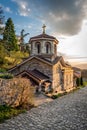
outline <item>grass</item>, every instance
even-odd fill
[[[13,75],[9,73],[1,73],[0,76],[0,78],[6,79],[10,79],[13,78]]]
[[[82,86],[81,84],[78,88],[82,88],[87,86],[87,81],[84,81]]]
[[[50,98],[55,99],[67,94],[67,92],[63,92],[65,93],[60,93],[56,95],[52,95],[52,97]]]
[[[83,82],[84,86],[87,86],[87,81],[85,81]]]
[[[6,105],[0,105],[0,123],[4,122],[6,119],[10,119],[12,117],[16,116],[21,113],[26,112],[26,110],[16,109],[18,108],[12,108]]]

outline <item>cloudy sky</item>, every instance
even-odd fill
[[[87,62],[87,18],[87,0],[0,0],[0,6],[2,6],[4,11],[5,18],[7,21],[7,18],[11,17],[13,21],[15,26],[16,34],[19,35],[21,30],[24,29],[25,31],[25,33],[30,33],[30,35],[25,39],[28,41],[30,37],[37,35],[42,33],[42,26],[44,23],[47,27],[46,28],[46,32],[47,34],[55,36],[59,41],[58,49],[58,53],[63,55],[68,58],[69,61],[80,61]]]

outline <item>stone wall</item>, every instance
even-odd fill
[[[71,69],[65,69],[64,72],[64,89],[67,90],[74,88],[73,87],[73,70]]]
[[[61,69],[62,71],[62,67],[59,61],[57,64],[53,66],[53,87],[56,88],[60,87],[62,89],[60,86],[61,86],[61,83],[62,73]]]
[[[46,43],[49,43],[50,45],[50,47],[48,51],[49,53],[47,54],[52,54],[57,55],[57,45],[55,44],[56,43],[50,40],[49,41],[45,39],[46,40],[39,39],[41,40],[35,41],[34,40],[31,44],[31,55],[37,55],[38,54],[39,55],[40,54],[41,55],[42,54],[46,54]],[[37,46],[38,42],[40,45],[40,53],[39,54],[37,52]],[[56,46],[56,50],[55,47],[54,46]]]
[[[69,67],[63,67],[60,63],[59,61],[57,64],[53,66],[53,80],[52,85],[55,91],[59,91],[72,89],[73,87],[73,70]]]

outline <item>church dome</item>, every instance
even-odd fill
[[[45,31],[46,26],[44,25],[42,26],[43,30],[43,33],[39,35],[32,37],[31,37],[29,42],[40,40],[46,40],[44,39],[48,40],[55,41],[56,45],[58,42],[58,40],[54,37],[46,34]]]
[[[36,40],[42,39],[55,40],[58,42],[58,40],[54,37],[43,33],[43,34],[38,35],[30,38],[30,42]]]
[[[31,46],[31,55],[42,56],[46,58],[51,59],[51,57],[56,57],[57,55],[57,45],[59,41],[53,36],[51,36],[45,33],[45,29],[46,27],[44,24],[42,28],[43,28],[43,33],[41,34],[30,38],[29,42]]]

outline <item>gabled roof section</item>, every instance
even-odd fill
[[[39,83],[43,81],[49,80],[49,77],[39,71],[35,69],[31,71],[26,71],[26,70],[22,72],[15,76],[21,76],[19,75],[23,76],[25,74],[34,80]]]
[[[9,72],[17,68],[26,63],[30,60],[32,59],[36,59],[46,63],[50,65],[52,65],[52,63],[47,60],[40,58],[36,56],[31,56],[25,60],[21,63],[9,69],[8,72]]]
[[[60,60],[61,65],[64,67],[71,67],[68,65],[66,65],[64,61],[62,56],[58,56],[52,61],[46,59],[41,56],[42,57],[36,56],[30,56],[29,58],[25,60],[21,63],[8,70],[8,72],[10,72],[21,66],[29,61],[33,59],[37,59],[38,60],[51,66],[52,66],[59,62]]]
[[[63,67],[70,67],[71,69],[71,65],[70,65],[66,63],[65,62],[62,56],[61,55],[60,63],[61,63]]]

